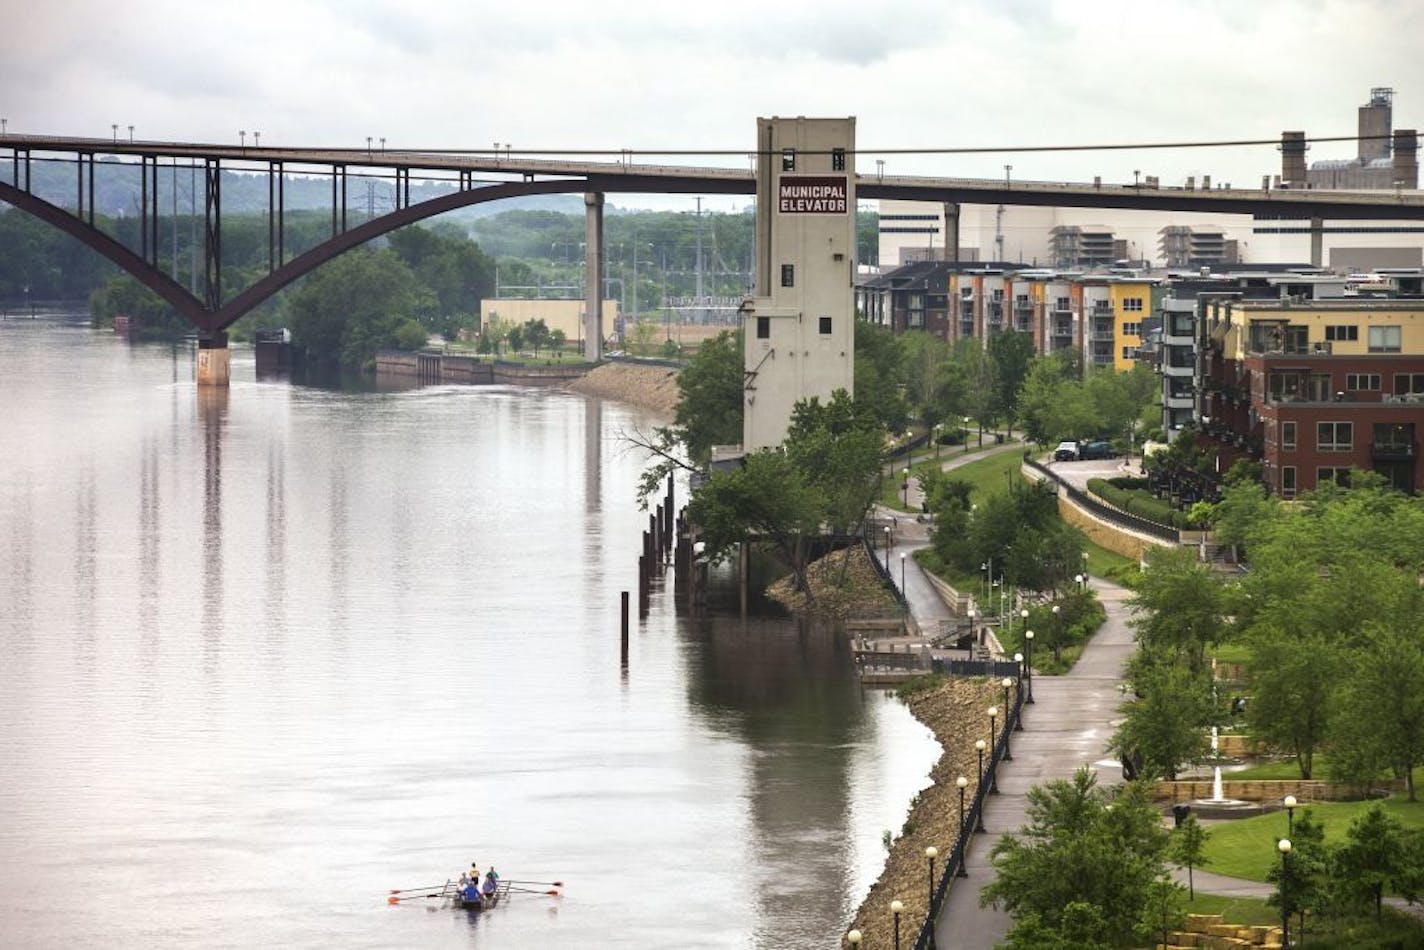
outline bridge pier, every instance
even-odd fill
[[[960,205],[955,202],[946,202],[943,206],[945,225],[945,260],[951,262],[958,262],[960,245]]]
[[[230,383],[230,352],[227,333],[219,331],[199,338],[197,369],[197,383],[199,387],[228,387]]]
[[[585,303],[583,329],[583,354],[585,359],[596,362],[602,359],[602,352],[603,250],[603,221],[604,193],[591,192],[584,195],[586,212]]]

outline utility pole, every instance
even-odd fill
[[[700,322],[706,323],[706,314],[704,298],[703,271],[704,267],[702,237],[701,216],[701,199],[699,195],[696,199],[697,206],[696,231],[696,294],[698,310],[701,316]]]

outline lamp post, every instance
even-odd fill
[[[902,478],[902,489],[904,505],[908,510],[908,492],[910,473],[910,469],[907,467],[903,469]]]
[[[1289,931],[1288,876],[1288,856],[1292,849],[1292,842],[1287,838],[1283,838],[1278,841],[1277,847],[1281,857],[1282,867],[1280,880],[1281,896],[1282,948],[1289,948],[1290,944]]]
[[[965,795],[969,779],[962,775],[955,780],[959,795],[959,811],[958,840],[962,841],[965,833]],[[963,868],[963,856],[961,852],[961,866],[957,876],[967,876]]]
[[[1023,673],[1024,669],[1024,654],[1016,652],[1013,657],[1018,673],[1018,683],[1021,694],[1022,693],[1024,681]],[[1023,703],[1021,698],[1018,711],[1019,713],[1016,719],[1014,731],[1023,731],[1023,711],[1022,707]]]
[[[245,142],[246,130],[239,130],[240,142],[241,147],[245,149]],[[369,136],[368,138],[368,146],[369,144]]]
[[[941,445],[940,439],[942,434],[943,425],[941,423],[937,423],[934,427],[935,449],[935,456],[937,460],[940,457]]]
[[[852,947],[859,947],[862,941],[862,933],[857,929],[852,929],[847,933],[846,938],[847,943]]]
[[[134,125],[128,125],[127,128],[129,136],[129,141],[131,145],[134,140]]]
[[[963,416],[963,453],[967,454],[969,446],[968,441],[968,435],[970,419],[968,416]]]
[[[260,131],[254,130],[253,134],[254,136],[254,148],[260,147]]]
[[[885,525],[883,529],[885,548],[885,564],[888,572],[891,538],[891,529],[889,525]]]
[[[928,898],[927,905],[930,909],[927,913],[932,912],[934,899],[935,865],[935,861],[938,855],[938,849],[933,846],[928,846],[923,850],[928,862]]]
[[[116,144],[118,140],[117,137],[118,123],[111,123],[111,126],[113,134],[113,139]]]
[[[1027,692],[1026,701],[1029,705],[1034,703],[1032,687],[1032,650],[1035,633],[1031,630],[1026,630],[1024,636],[1026,647],[1025,672],[1025,676],[1027,683]]]
[[[966,611],[967,619],[969,624],[971,640],[971,657],[972,655],[973,643],[977,641],[976,618],[976,611],[971,607]]]
[[[1008,723],[1010,712],[1009,692],[1014,684],[1013,678],[1005,676],[1001,681],[1004,696],[1003,711],[1005,722],[1005,761],[1012,761],[1010,734]]]
[[[895,950],[899,950],[900,944],[900,916],[904,909],[904,905],[900,900],[896,899],[891,901],[890,908],[893,919],[893,945]]]
[[[1011,183],[1011,178],[1012,164],[1004,164],[1005,174],[1005,181],[1006,189],[1010,187]]]
[[[1054,638],[1051,644],[1053,646],[1056,658],[1062,645],[1061,612],[1061,606],[1057,604],[1053,604],[1051,611],[1053,616],[1054,630],[1053,629]]]
[[[1084,576],[1080,573],[1075,575],[1074,579],[1077,587],[1080,592],[1083,588],[1084,582]]]
[[[1287,795],[1284,799],[1283,804],[1287,812],[1288,822],[1288,836],[1293,834],[1293,811],[1297,804],[1297,799],[1292,795]]]
[[[979,739],[975,741],[975,747],[978,758],[978,783],[977,788],[982,788],[984,779],[984,768],[983,761],[986,745],[984,740]],[[986,831],[983,821],[983,811],[982,806],[977,813],[977,819],[975,831],[981,833]]]
[[[990,706],[987,711],[991,730],[990,749],[991,759],[989,769],[989,794],[997,794],[997,766],[993,756],[997,749],[996,721],[999,709],[995,706]]]
[[[901,588],[902,594],[905,590],[906,576],[906,553],[902,551],[900,555],[901,577]]]

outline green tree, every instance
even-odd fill
[[[1424,756],[1424,648],[1418,640],[1418,613],[1404,620],[1399,630],[1385,629],[1374,631],[1362,648],[1353,652],[1352,664],[1338,690],[1339,703],[1334,713],[1332,768],[1343,777],[1361,781],[1372,779],[1383,765],[1404,777],[1408,801],[1417,800],[1413,772]]]
[[[996,403],[1008,416],[1010,431],[1018,410],[1019,396],[1028,374],[1034,355],[1034,347],[1031,334],[1010,331],[992,335],[988,341],[988,353],[993,366],[993,377],[997,388]]]
[[[1297,917],[1302,927],[1306,911],[1316,912],[1344,910],[1340,890],[1333,881],[1336,875],[1334,856],[1325,842],[1323,824],[1314,818],[1312,811],[1307,808],[1295,819],[1289,838],[1293,847],[1283,861],[1278,857],[1268,871],[1267,880],[1278,888],[1266,901],[1270,905],[1282,909],[1283,914]]]
[[[963,384],[963,402],[966,413],[978,425],[980,445],[984,429],[992,424],[1001,408],[995,364],[979,340],[970,338],[959,340],[952,352],[953,372],[957,374]]]
[[[826,525],[833,531],[845,532],[859,526],[878,493],[880,474],[881,448],[884,442],[884,431],[869,408],[852,400],[845,390],[837,389],[825,406],[816,398],[796,403],[785,442],[785,451],[797,469],[821,495]]]
[[[1115,797],[1096,787],[1096,778],[1084,767],[1069,780],[1055,780],[1028,790],[1027,824],[1018,835],[1006,835],[997,841],[991,853],[996,878],[981,891],[981,903],[1006,909],[1016,921],[1009,935],[1009,946],[1134,947],[1144,936],[1144,910],[1153,904],[1153,884],[1164,876],[1167,835],[1144,787],[1132,782]]]
[[[822,499],[787,455],[774,449],[747,454],[741,465],[730,471],[713,473],[709,481],[693,495],[688,507],[690,519],[696,524],[708,558],[714,561],[727,559],[739,545],[754,540],[768,542],[792,571],[795,588],[809,597],[813,595],[807,580],[807,538],[819,531],[823,512]]]
[[[1273,625],[1265,625],[1253,630],[1248,639],[1251,656],[1251,697],[1246,713],[1253,737],[1272,749],[1290,754],[1296,761],[1302,779],[1312,779],[1315,752],[1327,741],[1330,709],[1334,699],[1335,687],[1343,671],[1342,654],[1337,638],[1307,630],[1294,636]]]
[[[377,351],[394,343],[395,330],[414,310],[418,296],[413,273],[392,251],[361,248],[343,254],[311,274],[289,299],[287,313],[294,343],[347,366],[362,366],[373,360]]]
[[[1209,749],[1206,731],[1213,717],[1210,687],[1205,678],[1173,662],[1136,663],[1131,684],[1134,696],[1119,708],[1124,716],[1108,747],[1127,761],[1141,761],[1144,777],[1174,780],[1182,764],[1200,762]]]
[[[854,391],[856,400],[869,406],[886,430],[897,433],[902,432],[908,423],[909,413],[904,394],[904,368],[896,338],[888,329],[857,318],[855,325]]]
[[[1351,822],[1346,834],[1346,841],[1335,854],[1339,870],[1338,882],[1353,891],[1366,895],[1373,905],[1377,921],[1381,917],[1383,896],[1386,888],[1399,892],[1412,902],[1417,896],[1417,869],[1410,867],[1411,851],[1404,826],[1398,819],[1384,810],[1382,804],[1375,802]]]
[[[1209,862],[1205,849],[1211,835],[1194,815],[1189,813],[1182,822],[1171,834],[1170,853],[1175,864],[1188,870],[1188,891],[1190,899],[1195,900],[1193,873],[1194,868],[1206,866]]]
[[[705,462],[713,445],[740,443],[742,438],[744,394],[743,383],[744,372],[741,334],[725,331],[701,345],[694,356],[678,375],[678,385],[681,395],[676,411],[675,424],[680,429],[680,439],[689,458],[698,463]]]
[[[1129,602],[1138,612],[1133,622],[1138,642],[1143,648],[1159,652],[1165,657],[1180,658],[1188,663],[1192,672],[1199,674],[1205,670],[1207,648],[1225,639],[1230,631],[1226,591],[1209,566],[1199,563],[1193,550],[1178,547],[1153,549],[1134,595]]]
[[[945,341],[922,330],[914,330],[902,334],[898,339],[904,371],[905,389],[911,411],[928,426],[932,426],[953,409],[945,401],[946,383],[945,368],[949,358],[949,346]]]
[[[428,330],[423,324],[415,320],[408,320],[401,323],[396,329],[394,335],[394,343],[397,348],[404,350],[418,350],[424,348],[428,341]]]

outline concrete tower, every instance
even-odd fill
[[[1359,107],[1358,114],[1358,157],[1363,161],[1388,158],[1391,154],[1392,106],[1393,89],[1385,87],[1371,88],[1369,104]]]
[[[855,213],[854,118],[796,118],[758,118],[756,237],[756,295],[744,302],[745,376],[743,447],[748,452],[779,445],[785,437],[794,403],[815,396],[826,402],[837,388],[853,394]]]

